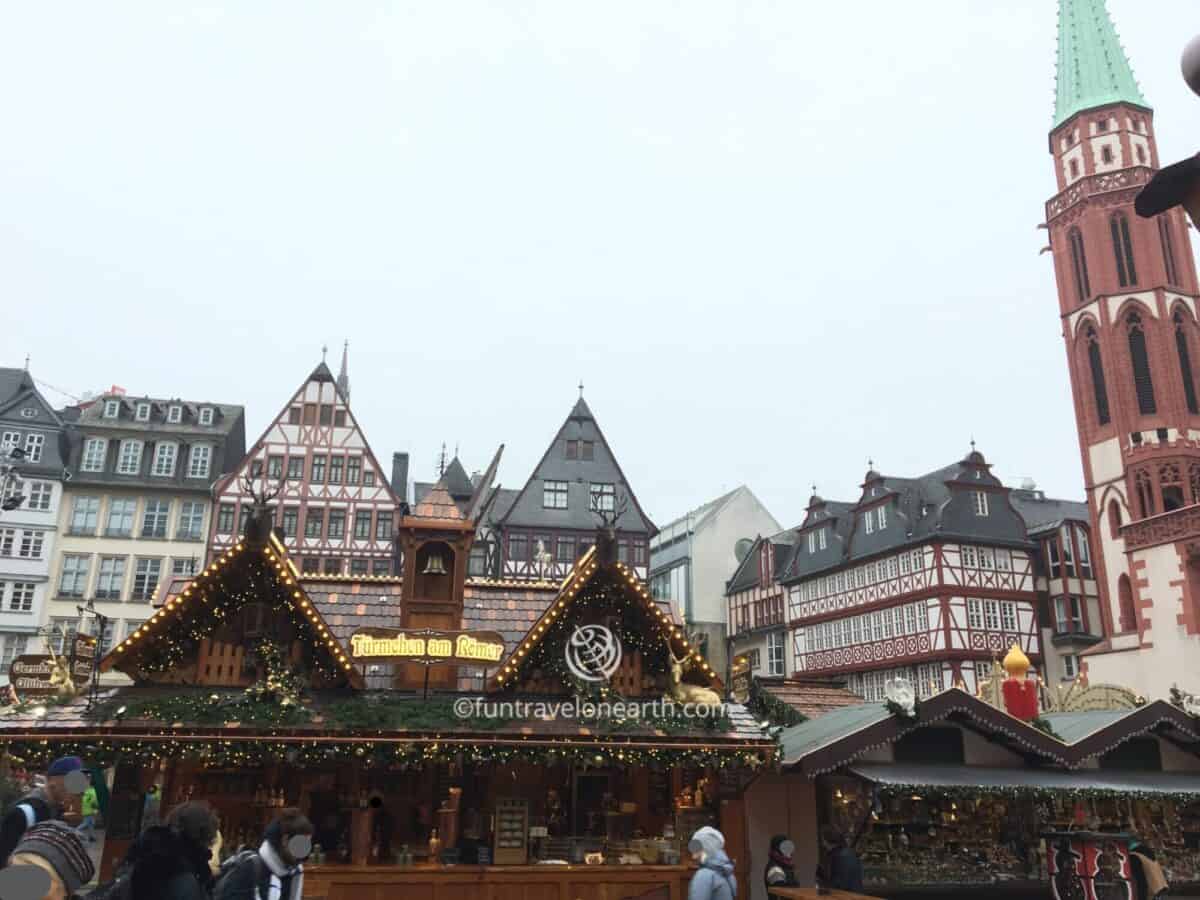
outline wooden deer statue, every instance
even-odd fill
[[[49,680],[56,690],[56,696],[62,699],[68,699],[78,695],[78,688],[71,674],[69,660],[63,656],[55,654],[52,646],[48,640],[47,645],[51,659],[51,665],[52,669]]]
[[[243,476],[240,483],[242,490],[253,498],[253,512],[247,525],[247,534],[242,536],[257,540],[266,541],[273,523],[273,508],[270,503],[281,495],[287,483],[287,475],[282,471],[274,485],[269,487],[266,474],[261,476],[261,486],[256,488],[254,481],[248,474]]]
[[[604,509],[601,504],[601,496],[593,495],[590,499],[589,509],[600,521],[597,530],[596,550],[602,564],[610,564],[617,561],[617,543],[616,524],[628,508],[628,496],[623,494],[611,510]]]
[[[708,688],[686,683],[682,680],[685,667],[691,662],[691,657],[686,654],[682,657],[677,657],[668,641],[668,650],[671,661],[671,683],[668,698],[679,703],[702,704],[710,706],[717,706],[722,703],[722,699],[718,693]]]

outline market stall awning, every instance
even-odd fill
[[[856,763],[846,769],[850,773],[880,786],[898,789],[986,790],[1032,792],[1084,790],[1117,795],[1200,795],[1200,775],[1153,772],[1130,772],[1092,769],[1075,771],[893,763]]]

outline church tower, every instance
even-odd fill
[[[1177,208],[1149,220],[1136,216],[1133,201],[1159,164],[1151,110],[1140,92],[1103,0],[1059,0],[1056,102],[1049,142],[1059,191],[1045,206],[1092,524],[1099,551],[1096,562],[1102,585],[1101,613],[1108,639],[1082,657],[1090,679],[1124,683],[1153,698],[1165,695],[1171,681],[1183,678],[1175,654],[1200,649],[1200,576],[1192,569],[1191,548],[1200,545],[1200,421],[1196,369],[1200,362],[1200,335],[1197,328],[1197,275],[1183,212]]]

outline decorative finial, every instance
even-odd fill
[[[973,453],[976,449],[976,442],[972,434],[970,441],[970,446]]]
[[[873,458],[869,458],[868,461],[868,468],[871,470],[875,469],[874,468],[874,463]]]
[[[444,441],[441,446],[441,450],[438,463],[439,478],[444,475],[447,466],[446,451],[446,445]]]
[[[325,363],[328,350],[327,345],[323,344],[321,349],[322,353],[322,363]]]
[[[584,390],[584,384],[581,378],[578,387],[581,400],[582,399]]]
[[[24,366],[25,371],[28,372],[29,368],[30,358],[28,352],[25,357],[25,361]]]

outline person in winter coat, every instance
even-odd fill
[[[69,794],[66,784],[66,776],[83,769],[82,760],[73,756],[56,759],[48,768],[45,787],[35,789],[23,797],[6,812],[0,822],[0,869],[4,866],[26,830],[41,822],[61,818],[64,804]]]
[[[797,885],[793,864],[794,844],[786,835],[777,835],[771,838],[769,853],[769,857],[764,870],[764,881],[769,893],[771,887],[785,887]]]
[[[226,863],[233,870],[222,874],[215,900],[301,900],[303,893],[303,860],[311,853],[313,825],[299,809],[288,808],[283,810],[264,832],[264,841],[256,852],[247,852],[242,859],[232,860]]]
[[[219,825],[217,817],[207,803],[192,801],[177,806],[169,814],[164,824],[147,828],[133,844],[123,863],[123,869],[129,873],[131,885],[131,900],[207,900],[211,895],[214,881],[209,861]]]
[[[1130,844],[1130,865],[1135,893],[1134,900],[1153,900],[1169,891],[1169,886],[1160,864],[1156,861],[1154,851],[1146,845],[1136,840]]]
[[[96,789],[93,782],[89,782],[88,786],[81,797],[80,806],[82,821],[77,830],[82,838],[86,832],[88,841],[92,843],[96,843],[95,832],[95,819],[100,810]]]
[[[688,849],[699,866],[689,885],[688,900],[733,900],[737,895],[737,886],[732,864],[724,849],[725,840],[722,834],[714,828],[706,826],[697,830],[689,842]]]
[[[851,848],[847,846],[844,836],[830,824],[822,827],[820,835],[824,859],[823,864],[817,869],[817,885],[834,889],[855,892],[863,892],[863,868],[861,862]]]
[[[19,889],[20,883],[27,880],[30,886],[44,892],[26,894],[17,900],[65,900],[75,895],[94,876],[94,866],[82,841],[74,830],[61,821],[46,821],[26,830],[10,858],[8,876],[14,876],[19,867],[37,868],[40,872],[29,871],[30,878],[13,883],[11,887]]]

